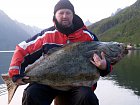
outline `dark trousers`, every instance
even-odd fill
[[[51,105],[52,102],[55,97],[62,94],[64,95],[67,102],[67,105],[99,105],[99,104],[98,100],[96,96],[90,87],[77,87],[72,89],[68,91],[62,91],[55,89],[52,88],[46,85],[43,85],[34,83],[34,84],[29,85],[25,90],[23,94],[22,103],[22,105]]]

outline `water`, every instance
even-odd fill
[[[98,83],[98,86],[95,92],[97,96],[99,99],[100,105],[140,105],[140,84],[139,82],[140,78],[139,74],[140,76],[140,50],[136,50],[129,52],[129,54],[117,64],[115,65],[112,73],[108,76],[104,78],[101,78]],[[13,53],[11,52],[0,52],[0,73],[6,73],[9,67],[9,64]],[[22,93],[25,87],[26,86],[21,86],[23,87],[18,88],[17,92],[15,95],[16,98],[13,98],[13,100],[10,105],[21,105]],[[4,101],[7,100],[7,93],[6,95],[0,96],[0,101],[0,105],[7,105],[7,101]],[[2,86],[3,82],[0,78],[0,87]],[[17,101],[17,97],[19,98]],[[1,100],[5,100],[3,101],[1,101]]]
[[[125,59],[124,59],[116,65],[113,72],[111,76],[112,77],[111,79],[115,81],[116,81],[116,85],[118,85],[124,87],[124,88],[133,90],[133,91],[136,95],[140,96],[140,81],[139,83],[140,77],[140,50],[136,50],[129,52],[129,53]]]
[[[0,51],[0,74],[4,73],[8,73],[7,72],[9,68],[10,61],[12,57],[13,53],[13,51]],[[0,78],[0,84],[4,83],[3,82]]]

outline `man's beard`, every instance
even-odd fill
[[[67,35],[73,33],[74,25],[73,27],[73,23],[72,25],[68,27],[59,23],[58,22],[56,18],[55,17],[54,15],[53,20],[55,23],[57,29],[61,32]]]

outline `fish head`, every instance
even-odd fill
[[[128,52],[126,44],[117,42],[100,42],[102,43],[97,46],[99,46],[98,49],[100,52],[101,53],[102,51],[105,55],[106,60],[108,61],[113,65],[119,62],[124,56],[128,54]]]

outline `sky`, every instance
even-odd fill
[[[44,28],[46,28],[52,26],[53,24],[52,20],[54,7],[55,5],[59,0],[0,0],[0,10],[4,11],[10,18],[19,22],[32,26],[36,26],[43,29]],[[84,22],[88,20],[93,23],[101,20],[102,19],[109,17],[113,13],[119,8],[124,8],[131,5],[137,1],[138,0],[70,0],[71,2],[74,6],[76,14],[80,16],[82,18]]]

